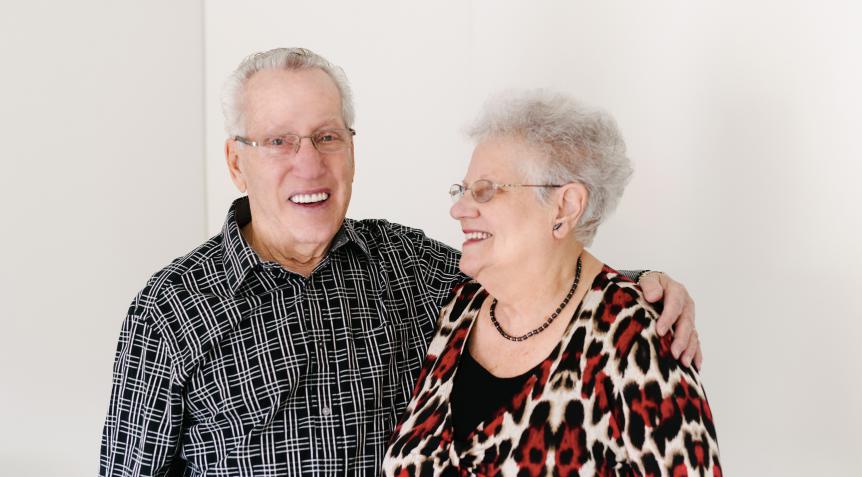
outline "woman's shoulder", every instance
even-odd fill
[[[644,346],[654,349],[656,354],[662,354],[665,347],[669,348],[669,344],[670,334],[660,338],[657,331],[656,323],[659,316],[661,305],[648,302],[640,286],[611,267],[605,265],[595,279],[590,293],[585,297],[581,312],[581,319],[590,317],[592,321],[592,337],[602,343],[603,347],[612,352],[612,357],[619,361],[628,359],[633,348]]]
[[[592,337],[601,345],[602,353],[607,353],[609,359],[616,364],[611,368],[618,371],[617,378],[636,369],[639,376],[650,374],[651,369],[664,380],[670,379],[672,375],[683,373],[690,375],[695,381],[699,381],[695,370],[684,366],[672,355],[671,349],[672,337],[671,333],[660,336],[657,329],[657,321],[660,314],[661,304],[650,303],[646,299],[639,285],[606,265],[595,281],[593,290],[592,306],[583,311],[592,311]]]
[[[440,314],[441,319],[445,316],[452,321],[458,319],[474,300],[477,296],[483,298],[487,293],[481,285],[475,279],[468,279],[453,286],[447,299],[443,302],[444,304]],[[481,299],[477,301],[481,306]]]
[[[661,311],[661,303],[650,303],[646,298],[640,285],[608,265],[603,265],[602,269],[594,280],[589,300],[591,304],[602,312],[602,320],[614,320],[619,316],[626,316],[635,311],[641,310],[653,319],[657,319]]]
[[[474,280],[470,279],[453,286],[448,298],[444,301],[435,326],[435,333],[429,344],[428,353],[433,354],[439,354],[456,331],[463,328],[468,329],[471,322],[478,313],[487,294],[483,287]]]

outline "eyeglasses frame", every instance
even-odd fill
[[[449,191],[450,196],[453,202],[459,200],[464,196],[465,192],[469,190],[474,200],[478,203],[486,203],[493,199],[496,195],[498,189],[504,189],[520,187],[528,187],[557,188],[562,187],[566,184],[499,184],[487,179],[480,179],[473,182],[470,186],[466,186],[456,183],[451,185]],[[491,187],[494,191],[487,200],[481,201],[476,196],[473,187],[477,182],[486,182],[491,184]],[[452,193],[455,187],[458,187],[460,192],[457,194],[457,198]]]
[[[290,133],[282,135],[285,136],[296,136],[298,139],[295,149],[292,154],[296,155],[299,151],[301,147],[302,139],[308,138],[312,143],[313,147],[319,152],[325,154],[326,152],[320,150],[318,145],[315,140],[314,137],[321,133],[329,131],[346,131],[350,133],[349,137],[352,139],[358,133],[352,128],[347,128],[345,129],[339,128],[333,129],[325,129],[316,134],[303,136],[301,135]],[[233,137],[233,139],[243,144],[253,147],[258,147],[262,148],[266,147],[259,142],[242,136],[237,135]],[[334,152],[341,152],[340,151],[331,151]]]

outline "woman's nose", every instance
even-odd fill
[[[471,192],[465,191],[455,202],[450,209],[450,215],[453,219],[458,220],[465,218],[472,218],[478,216],[478,211],[475,205],[475,201],[472,200],[472,197],[467,197]]]

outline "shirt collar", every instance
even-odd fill
[[[241,233],[240,229],[251,221],[251,215],[247,197],[241,197],[233,202],[229,210],[222,230],[225,267],[229,288],[234,295],[239,288],[249,272],[259,267],[262,262],[259,257],[249,245]]]
[[[226,275],[231,292],[235,294],[250,272],[262,266],[263,262],[242,236],[240,229],[251,221],[251,215],[248,197],[242,197],[235,200],[229,210],[222,230]],[[349,243],[353,243],[366,255],[370,257],[370,249],[365,239],[357,229],[355,220],[346,218],[333,240],[327,255]]]
[[[333,240],[330,252],[337,250],[348,243],[354,243],[366,256],[371,257],[370,249],[365,239],[357,229],[355,220],[349,219],[345,219],[341,227]]]

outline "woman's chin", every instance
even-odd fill
[[[478,272],[478,267],[474,264],[469,261],[470,260],[466,261],[462,259],[459,264],[460,271],[471,278],[475,279]]]

